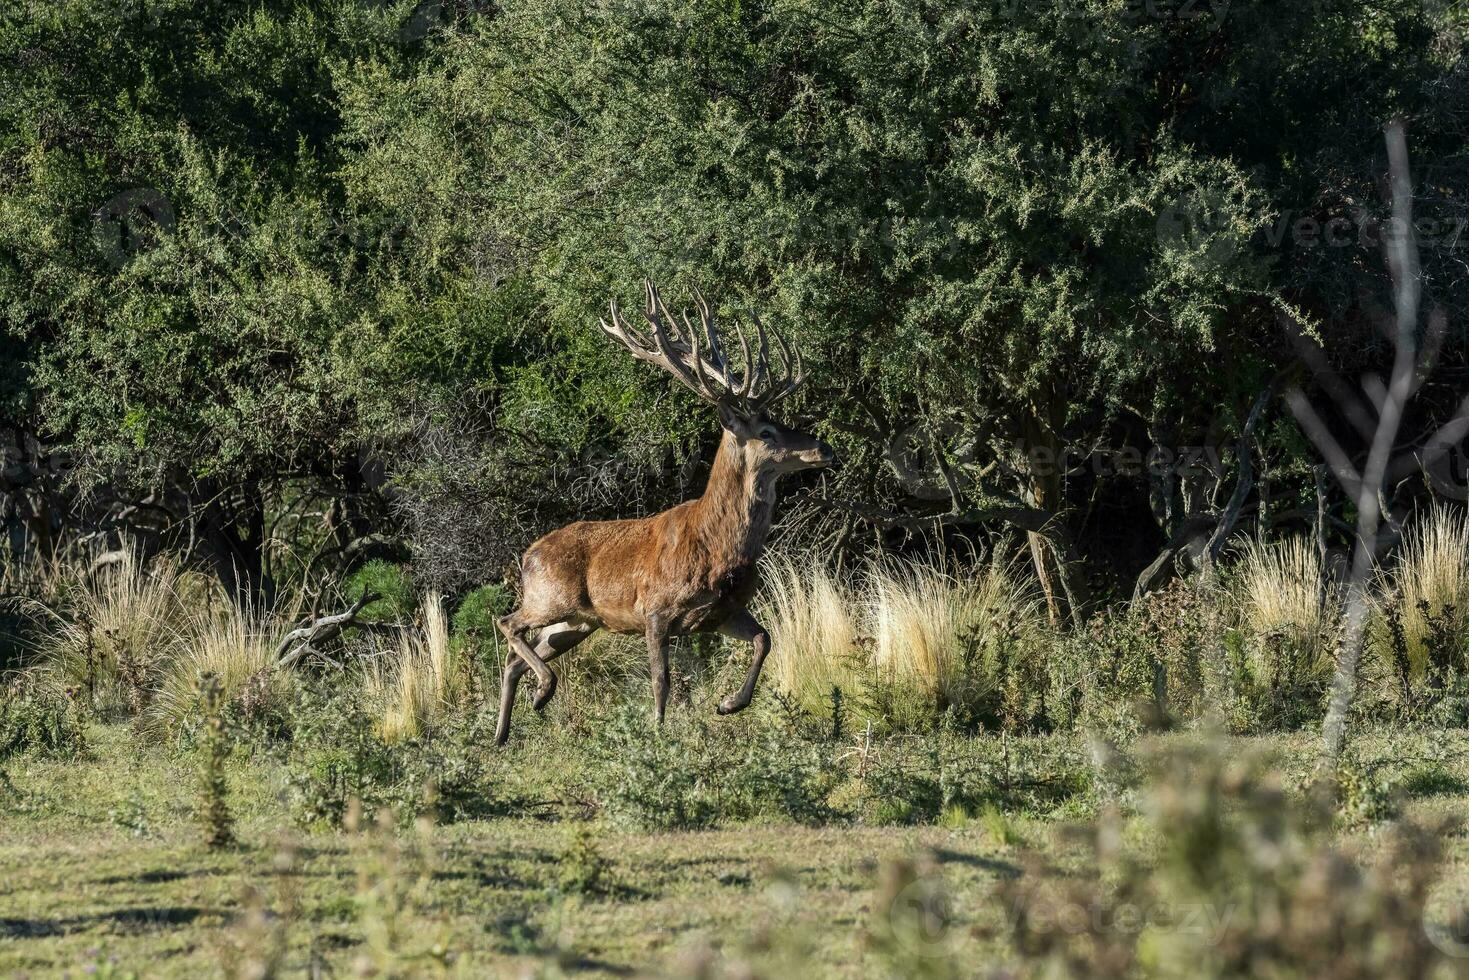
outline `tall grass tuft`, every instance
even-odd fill
[[[215,609],[198,604],[186,614],[171,638],[169,655],[160,668],[156,691],[149,709],[150,720],[160,728],[175,729],[197,706],[196,690],[199,677],[209,675],[216,679],[222,704],[239,704],[247,717],[281,706],[289,695],[290,675],[275,668],[275,650],[284,631],[289,628],[290,617],[262,615],[226,602]]]
[[[914,685],[930,697],[942,699],[957,676],[962,632],[966,630],[977,612],[976,591],[970,583],[955,580],[935,568],[914,563],[893,563],[871,567],[866,582],[866,609],[875,665],[885,680],[900,685]]]
[[[1040,607],[1032,590],[1003,562],[993,561],[964,577],[951,575],[931,566],[912,563],[875,565],[868,572],[866,588],[866,607],[875,665],[881,679],[898,688],[915,687],[933,706],[960,705],[974,708],[996,695],[1018,665],[1014,660],[1034,650],[1030,640],[1040,624]]]
[[[1040,622],[1036,597],[1009,565],[996,561],[959,576],[917,563],[891,562],[872,565],[849,586],[819,567],[804,567],[780,558],[768,565],[764,605],[759,614],[772,633],[774,678],[778,687],[811,711],[829,705],[833,686],[847,694],[881,692],[888,706],[867,705],[869,712],[907,714],[900,704],[914,696],[920,705],[936,710],[951,704],[974,705],[990,697],[1003,682],[1017,655],[1029,649]]]
[[[102,570],[76,590],[69,603],[71,615],[57,625],[42,646],[44,667],[55,685],[74,691],[82,701],[104,717],[143,711],[184,616],[190,584],[175,566],[163,562],[149,566],[131,551],[119,562]]]
[[[447,616],[440,595],[431,592],[422,603],[422,632],[406,631],[400,634],[392,665],[370,669],[366,676],[366,694],[378,710],[380,736],[389,743],[416,737],[433,726],[464,693],[466,680],[458,654],[450,640]]]
[[[1336,621],[1337,587],[1327,581],[1319,553],[1305,537],[1292,537],[1271,545],[1252,540],[1246,547],[1233,583],[1241,625],[1254,642],[1250,643],[1251,667],[1257,678],[1266,678],[1279,669],[1279,663],[1268,662],[1283,643],[1289,656],[1312,677],[1330,668],[1333,630]]]
[[[1395,605],[1400,622],[1402,644],[1414,675],[1421,675],[1430,660],[1430,646],[1436,637],[1464,638],[1469,632],[1469,517],[1462,511],[1440,504],[1433,507],[1409,529],[1395,562],[1378,583],[1383,603]],[[1374,647],[1388,641],[1381,629],[1374,629]]]
[[[773,679],[778,688],[813,710],[828,699],[834,686],[849,692],[857,688],[862,668],[858,644],[857,602],[854,594],[822,565],[799,564],[787,557],[772,559],[763,571],[764,597],[757,617],[767,625],[771,636]]]

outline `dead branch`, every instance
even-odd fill
[[[318,647],[336,638],[342,631],[350,626],[359,625],[356,618],[368,604],[379,599],[379,595],[369,590],[365,590],[347,611],[315,619],[292,631],[283,638],[276,651],[277,667],[283,669],[291,667],[303,657],[316,651]]]

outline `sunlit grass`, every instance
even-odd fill
[[[996,682],[999,650],[1028,650],[1042,621],[1034,590],[1009,565],[996,561],[958,575],[914,562],[892,561],[871,565],[851,583],[841,581],[823,568],[775,558],[767,567],[761,617],[772,634],[774,684],[811,710],[829,701],[834,686],[850,697],[867,684],[889,685],[916,694],[931,706],[984,695]]]
[[[79,577],[69,599],[69,615],[55,625],[42,647],[42,668],[56,686],[73,690],[104,717],[142,709],[155,686],[187,614],[188,603],[199,600],[197,584],[168,562],[147,564],[130,551],[119,561],[87,577]]]
[[[380,736],[388,743],[419,736],[439,721],[464,692],[465,677],[460,658],[450,639],[448,621],[442,599],[437,593],[431,593],[424,599],[421,609],[422,629],[401,631],[386,663],[370,667],[365,676],[365,695],[378,712]]]
[[[772,643],[771,676],[776,687],[812,709],[828,698],[834,686],[849,691],[854,690],[861,667],[858,643],[857,603],[851,592],[825,567],[781,557],[772,559],[762,573],[765,589],[757,617],[768,627]]]
[[[1469,633],[1469,520],[1463,511],[1439,504],[1427,511],[1409,527],[1396,557],[1379,578],[1379,613],[1373,631],[1373,645],[1380,650],[1387,642],[1387,634],[1382,622],[1382,606],[1393,603],[1399,611],[1407,655],[1414,672],[1421,673],[1425,665],[1432,620],[1448,619],[1449,634],[1462,637]]]
[[[1260,662],[1271,638],[1281,639],[1307,658],[1306,666],[1313,671],[1329,670],[1332,650],[1331,631],[1336,620],[1339,589],[1327,580],[1321,558],[1313,543],[1304,537],[1292,537],[1267,545],[1253,540],[1247,545],[1233,581],[1239,623],[1256,642],[1250,645],[1256,662],[1252,664],[1258,676],[1267,676],[1271,666]]]
[[[163,728],[173,728],[197,708],[199,678],[206,673],[217,677],[223,705],[244,701],[250,713],[282,703],[289,693],[290,673],[276,669],[276,649],[284,632],[288,629],[289,618],[262,615],[226,603],[213,610],[204,605],[190,610],[170,645],[170,656],[161,666],[155,694],[148,713],[153,721]]]

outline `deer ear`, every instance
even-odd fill
[[[716,407],[721,424],[726,428],[740,435],[744,435],[749,427],[747,421],[731,406],[721,401],[716,403]]]

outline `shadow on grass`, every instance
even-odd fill
[[[104,885],[129,884],[149,884],[166,883],[204,874],[212,874],[212,871],[196,870],[177,870],[159,869],[135,874],[114,875],[98,879],[95,884]]]
[[[1459,796],[1469,794],[1469,781],[1440,768],[1428,768],[1413,772],[1404,779],[1402,790],[1409,798],[1419,798],[1441,796]]]
[[[205,908],[176,907],[135,907],[118,909],[96,914],[52,919],[0,918],[0,937],[11,939],[44,938],[86,931],[93,928],[105,926],[119,927],[126,931],[150,931],[188,924],[208,912]]]
[[[1003,878],[1015,878],[1021,875],[1021,869],[1010,862],[940,847],[932,848],[933,858],[942,864],[955,863],[983,869]]]
[[[498,918],[490,928],[496,935],[495,945],[500,952],[522,956],[531,956],[544,960],[553,960],[563,972],[596,972],[620,976],[633,976],[637,971],[630,967],[598,959],[560,947],[534,919],[529,911],[504,915]]]

